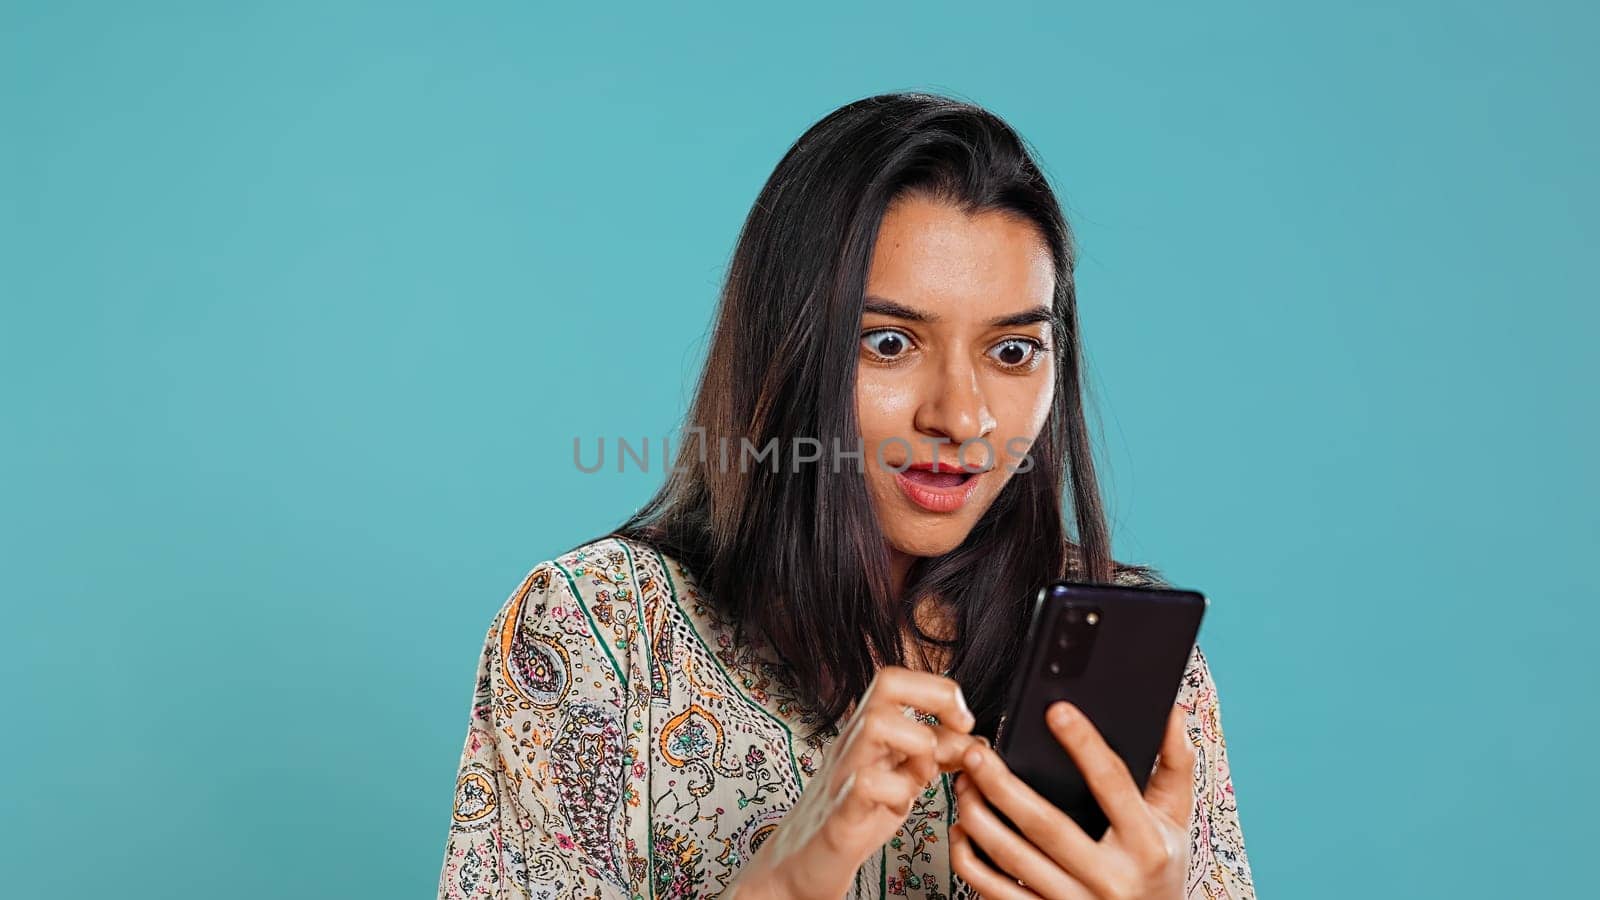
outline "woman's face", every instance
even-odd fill
[[[919,197],[906,197],[891,206],[882,221],[871,265],[861,326],[856,394],[868,490],[890,548],[911,556],[936,556],[959,546],[1003,488],[1042,428],[1053,399],[1054,365],[1051,328],[1054,270],[1048,247],[1031,222],[996,212],[969,217],[953,207]],[[938,463],[939,472],[920,470]]]

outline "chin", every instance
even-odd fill
[[[928,527],[918,528],[910,523],[904,523],[887,531],[886,538],[891,547],[908,555],[918,557],[934,557],[943,555],[957,548],[965,541],[974,523],[947,521]]]

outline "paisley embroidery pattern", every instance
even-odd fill
[[[704,598],[690,573],[648,546],[615,537],[595,541],[533,568],[502,606],[484,639],[439,884],[439,898],[685,898],[717,895],[777,830],[839,736],[835,727],[808,741],[810,717],[769,648],[754,640],[736,644],[731,627]],[[1195,647],[1179,693],[1197,758],[1188,897],[1255,898],[1227,758],[1217,694],[1203,654]],[[904,896],[935,900],[975,896],[948,866],[948,829],[955,819],[952,777],[942,775],[919,795],[900,831],[858,870],[850,898]],[[937,720],[917,709],[907,714],[926,722]]]
[[[572,839],[579,851],[596,862],[620,885],[626,884],[613,834],[621,810],[624,754],[619,716],[601,704],[580,700],[572,705],[551,747],[551,775],[562,810],[572,829]]]
[[[458,777],[453,812],[455,827],[462,830],[474,830],[489,827],[497,810],[496,782],[492,774],[482,764],[470,763],[463,767]]]
[[[721,724],[698,704],[691,704],[690,708],[668,720],[662,731],[660,742],[661,753],[668,763],[676,767],[683,767],[693,760],[710,759],[719,764],[722,752],[723,738]]]
[[[506,661],[507,679],[513,687],[536,708],[551,709],[558,707],[565,698],[570,686],[571,674],[566,650],[553,639],[540,635],[520,635],[513,638]]]

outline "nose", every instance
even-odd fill
[[[978,371],[970,362],[953,355],[943,365],[929,371],[929,376],[922,388],[922,399],[915,414],[913,424],[919,434],[944,439],[957,445],[967,441],[987,438],[996,428],[997,424],[987,404],[984,390]],[[982,466],[986,450],[970,447],[963,461]]]

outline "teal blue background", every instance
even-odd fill
[[[648,496],[660,472],[584,475],[572,466],[572,437],[659,437],[676,426],[701,358],[714,300],[743,215],[789,142],[834,107],[871,92],[920,87],[977,100],[1004,116],[1037,148],[1081,239],[1080,290],[1119,558],[1152,563],[1214,599],[1202,638],[1217,677],[1247,847],[1264,896],[1570,896],[1591,888],[1595,771],[1597,424],[1595,8],[1592,4],[955,4],[555,8],[532,3],[39,4],[6,3],[0,13],[0,401],[3,405],[3,819],[0,860],[8,897],[425,897],[435,889],[480,640],[500,604],[531,565],[615,524]]]

